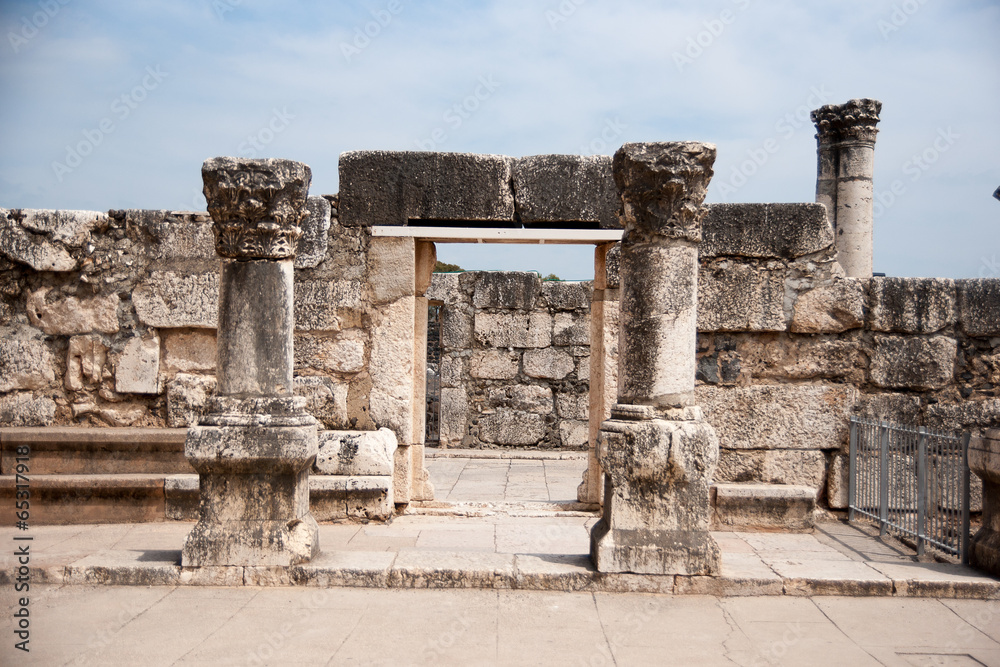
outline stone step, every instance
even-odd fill
[[[0,428],[0,474],[15,473],[17,447],[30,446],[28,466],[31,475],[132,474],[170,474],[195,472],[183,455],[187,429],[51,427],[37,428]]]
[[[713,530],[740,529],[762,529],[807,530],[813,528],[817,493],[816,489],[806,486],[767,484],[715,484],[711,491],[714,510],[712,525]]]
[[[597,517],[600,507],[592,504],[573,502],[556,502],[506,501],[502,502],[450,501],[418,501],[409,503],[405,513],[442,516],[477,517],[504,516],[531,517],[569,517],[574,516]]]
[[[16,474],[0,476],[0,524],[11,527],[16,521],[15,493],[26,488],[29,492],[29,525],[64,525],[114,523],[132,523],[197,519],[199,500],[199,482],[197,474],[109,474],[37,475],[32,473],[20,478]],[[317,521],[331,521],[352,518],[368,520],[387,520],[395,512],[390,491],[391,478],[379,476],[352,476],[312,475],[309,480],[311,510]]]

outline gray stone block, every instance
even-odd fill
[[[699,249],[702,257],[728,256],[791,259],[815,253],[834,246],[833,230],[823,205],[811,203],[717,204],[706,205],[707,212],[702,222],[702,242]]]
[[[954,323],[956,298],[955,282],[949,279],[931,278],[896,278],[874,277],[869,284],[869,307],[868,328],[874,331],[909,333],[934,333]]]
[[[785,277],[783,270],[771,270],[748,264],[728,262],[728,263],[702,267],[699,273],[698,296],[698,330],[706,332],[717,331],[784,331],[786,327],[784,311]]]
[[[939,389],[953,382],[954,368],[957,350],[957,343],[955,339],[943,336],[934,336],[929,338],[887,335],[876,335],[873,355],[870,370],[870,378],[872,383],[880,387],[924,390]]]
[[[723,483],[751,483],[784,484],[807,486],[818,490],[823,484],[826,477],[826,455],[820,450],[744,450],[721,449],[715,481]]]
[[[534,309],[541,289],[541,282],[538,276],[532,272],[492,271],[478,272],[473,297],[473,304],[476,308],[529,310]]]
[[[553,407],[553,392],[549,387],[533,385],[511,385],[504,387],[488,387],[487,392],[487,404],[492,408],[504,407],[522,411],[544,414],[552,413]]]
[[[49,297],[49,293],[54,291],[49,287],[42,287],[28,295],[26,305],[28,318],[32,325],[52,335],[67,335],[82,334],[94,332],[115,333],[120,329],[117,311],[120,299],[116,293],[80,298],[73,296],[64,296],[55,291],[53,299]]]
[[[551,222],[572,222],[597,223],[601,229],[619,228],[618,211],[620,204],[612,175],[611,156],[539,155],[515,159],[513,166],[513,185],[518,216],[525,226],[539,225]]]
[[[816,495],[815,489],[805,486],[768,484],[720,484],[715,486],[715,528],[780,528],[784,530],[797,530],[813,527],[812,514],[815,507]]]
[[[503,312],[497,313],[477,312],[474,319],[475,338],[478,342],[491,347],[543,348],[551,345],[552,317],[545,312],[533,311],[529,313],[517,312]]]
[[[958,320],[962,329],[970,336],[1000,336],[1000,278],[982,278],[980,279],[966,279],[956,281],[958,301]]]
[[[606,255],[606,285],[608,289],[616,289],[620,287],[621,242],[613,245],[608,251]]]
[[[825,285],[819,286],[800,295],[795,302],[790,331],[797,333],[838,333],[863,326],[864,318],[865,292],[862,280],[847,278]]]
[[[10,216],[8,210],[0,209],[0,253],[12,261],[30,266],[33,270],[60,272],[71,271],[76,268],[77,262],[62,245],[49,240],[45,235],[29,232]]]
[[[387,428],[381,428],[376,431],[320,431],[318,435],[318,453],[313,468],[314,473],[325,475],[383,476],[393,476],[394,453],[397,447],[397,440],[395,434]]]
[[[171,428],[178,428],[194,426],[207,405],[208,400],[214,391],[217,383],[215,377],[178,373],[167,385],[167,426]]]
[[[512,159],[504,156],[474,154],[400,151],[351,151],[340,155],[340,222],[347,227],[386,225],[407,225],[412,218],[417,226],[424,220],[443,220],[464,221],[472,225],[484,221],[495,227],[499,223],[514,224],[514,197],[511,187]]]
[[[704,410],[706,420],[715,427],[721,447],[731,449],[839,449],[847,444],[848,421],[858,397],[858,389],[848,385],[801,385],[762,385],[729,388],[725,387],[703,386],[696,387],[696,401]]]
[[[300,224],[302,235],[298,241],[294,265],[295,269],[316,267],[325,258],[328,248],[328,235],[331,223],[331,205],[325,198],[318,196],[313,196],[307,198],[307,209],[309,214]]]
[[[1000,422],[1000,398],[992,398],[983,400],[971,400],[950,404],[938,403],[926,406],[926,426],[946,430],[957,430],[972,429],[980,431],[996,427]]]
[[[581,310],[590,308],[593,282],[589,281],[556,281],[548,280],[542,282],[541,287],[543,297],[550,310]]]
[[[166,210],[152,210],[130,209],[125,211],[126,225],[132,229],[140,230],[148,240],[148,251],[150,259],[159,260],[217,260],[212,219],[207,213],[199,214],[190,214],[176,213]]]
[[[306,398],[306,411],[319,420],[328,428],[342,428],[348,424],[347,402],[348,388],[347,384],[328,377],[320,376],[294,377],[294,395]]]
[[[525,350],[523,361],[523,367],[525,375],[536,378],[559,380],[563,379],[575,369],[575,363],[573,357],[558,349],[549,347],[540,349]]]
[[[569,312],[557,312],[553,319],[553,344],[563,346],[587,346],[590,342],[590,334],[589,315]]]
[[[216,328],[218,318],[219,274],[217,270],[203,273],[191,273],[180,271],[153,271],[133,292],[132,302],[140,321],[148,326],[170,328],[184,327],[201,328]]]
[[[55,402],[47,396],[35,396],[30,393],[15,393],[0,396],[0,425],[7,426],[47,426],[54,421],[56,407]]]
[[[17,329],[0,329],[0,392],[19,390],[43,389],[55,383],[55,361],[48,348],[41,339],[41,332],[27,327]]]
[[[69,247],[81,247],[94,230],[107,225],[109,216],[103,212],[76,210],[21,209],[12,212],[14,217],[19,217],[21,226],[33,232],[46,235],[49,240],[60,243]]]
[[[882,393],[880,394],[866,394],[861,396],[857,405],[857,415],[863,418],[877,420],[885,420],[907,424],[916,424],[922,407],[919,396],[899,393]]]
[[[484,414],[479,420],[479,436],[484,442],[501,445],[525,446],[538,444],[545,436],[546,431],[544,417],[538,414],[508,409],[498,409],[494,414]]]

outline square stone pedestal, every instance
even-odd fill
[[[712,426],[701,420],[696,408],[697,420],[679,421],[648,419],[633,421],[614,419],[604,422],[598,440],[598,455],[606,475],[603,518],[594,526],[591,536],[591,557],[600,572],[624,572],[658,574],[710,575],[719,573],[721,551],[708,530],[711,512],[709,489],[718,456],[718,442]]]
[[[308,479],[309,469],[317,454],[317,426],[196,426],[189,430],[185,446],[186,457],[200,474],[199,521],[185,541],[182,552],[182,567],[217,566],[288,566],[308,561],[319,553],[318,526],[310,512]]]

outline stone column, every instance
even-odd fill
[[[603,518],[593,527],[590,553],[598,571],[699,575],[718,573],[719,549],[709,532],[710,508],[709,488],[718,458],[718,441],[713,428],[703,420],[701,410],[693,404],[697,323],[698,245],[701,239],[702,204],[716,155],[714,145],[692,142],[626,144],[614,155],[613,172],[623,205],[622,222],[625,229],[621,247],[621,320],[619,344],[618,402],[599,433],[598,453],[605,475]]]
[[[868,278],[872,277],[873,229],[873,159],[881,102],[869,99],[854,99],[840,105],[826,105],[812,112],[811,117],[817,128],[818,157],[817,202],[826,205],[835,233],[838,252],[838,260],[848,277]]]
[[[969,448],[968,459],[970,471],[982,479],[983,486],[983,511],[981,528],[972,539],[970,554],[970,562],[975,567],[996,576],[1000,576],[1000,428],[994,428],[987,431],[984,437],[971,439]]]
[[[204,191],[214,224],[217,252],[222,258],[217,339],[217,389],[198,425],[188,431],[184,454],[200,476],[199,521],[185,541],[181,558],[184,567],[219,566],[286,566],[307,561],[319,552],[317,525],[309,510],[308,472],[317,454],[317,421],[305,411],[305,398],[293,396],[293,260],[301,222],[306,215],[306,197],[312,173],[306,165],[286,160],[252,160],[224,157],[207,160],[202,167]]]

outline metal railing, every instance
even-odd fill
[[[918,555],[923,555],[927,546],[967,561],[970,527],[970,474],[967,458],[970,433],[954,434],[917,427],[851,417],[850,424],[849,498],[849,520],[868,519],[879,526],[881,536],[891,533],[900,538],[914,542]]]

